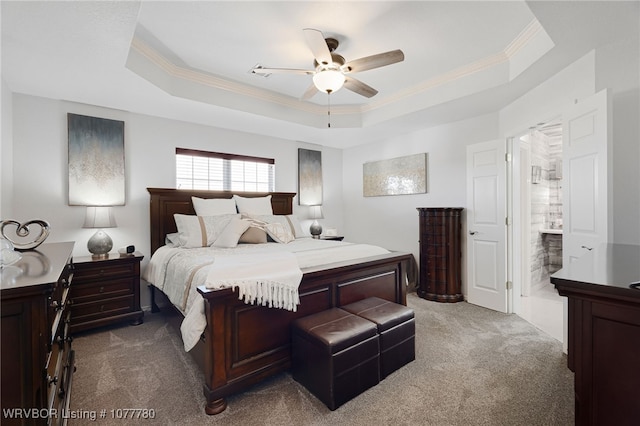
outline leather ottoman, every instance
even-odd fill
[[[303,385],[329,408],[333,410],[379,382],[379,342],[376,324],[338,308],[333,308],[325,311],[295,320],[292,324],[292,375],[295,380]]]
[[[343,310],[353,313],[376,324],[380,340],[380,378],[383,379],[393,372],[415,359],[415,322],[413,310],[405,306],[375,297],[371,297],[342,307]]]

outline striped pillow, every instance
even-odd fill
[[[227,214],[212,216],[200,216],[192,215],[174,214],[174,218],[178,232],[178,241],[180,246],[186,248],[206,247],[211,246],[222,233],[226,227],[233,218],[239,218],[240,214]]]

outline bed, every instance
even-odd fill
[[[268,377],[290,368],[290,339],[289,328],[291,321],[297,318],[374,296],[405,305],[408,282],[414,277],[415,259],[408,253],[391,252],[354,260],[342,261],[316,267],[302,268],[302,279],[298,288],[300,302],[295,312],[244,303],[238,296],[238,290],[227,288],[211,290],[202,285],[195,288],[204,301],[204,314],[206,326],[197,343],[190,352],[204,374],[203,392],[206,399],[205,412],[211,415],[225,411],[228,396],[241,392]],[[165,237],[177,230],[173,214],[196,215],[190,197],[209,198],[232,198],[233,192],[147,188],[150,195],[150,215],[151,249],[153,254],[165,244]],[[294,193],[277,192],[263,193],[245,193],[240,194],[246,198],[270,196],[274,215],[292,215]],[[152,311],[158,311],[155,301],[155,287],[150,285],[152,297]]]

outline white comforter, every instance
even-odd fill
[[[256,265],[260,264],[260,258],[278,257],[277,253],[283,253],[282,259],[288,257],[285,253],[293,253],[300,269],[311,268],[342,261],[389,253],[389,251],[380,247],[363,244],[355,244],[344,242],[301,238],[286,244],[271,243],[261,244],[241,244],[237,247],[224,249],[211,247],[186,249],[167,246],[160,247],[152,257],[148,266],[143,272],[143,278],[165,293],[169,299],[185,316],[181,328],[185,350],[190,350],[197,342],[206,325],[203,299],[197,292],[197,287],[215,278],[215,258],[240,255],[244,258],[249,255],[257,257]],[[271,273],[266,268],[264,274]]]

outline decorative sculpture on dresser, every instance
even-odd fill
[[[20,223],[14,220],[5,220],[1,222],[0,233],[3,238],[11,242],[16,250],[30,250],[35,248],[44,242],[49,235],[49,223],[43,220],[35,219],[22,223]],[[40,234],[33,240],[25,242],[22,240],[16,241],[5,234],[5,226],[12,225],[16,226],[15,235],[21,238],[25,238],[29,236],[31,230],[29,229],[30,225],[38,225],[40,228]]]

